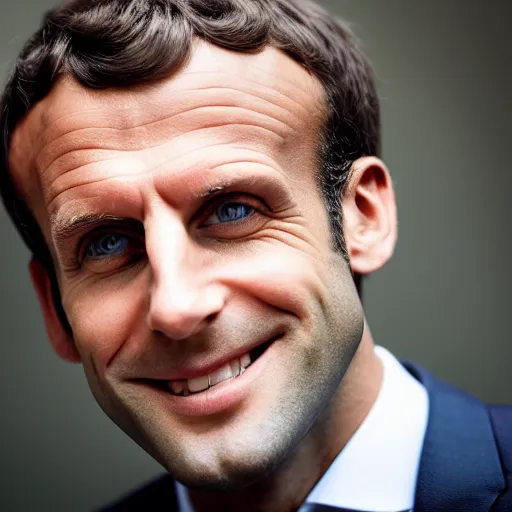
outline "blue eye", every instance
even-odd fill
[[[249,216],[253,213],[254,209],[249,205],[241,203],[233,202],[229,202],[223,204],[216,209],[215,214],[218,219],[221,223],[233,222],[241,220]]]
[[[99,258],[118,255],[124,251],[128,246],[129,241],[126,236],[110,233],[100,237],[88,245],[86,250],[85,257],[92,258]]]

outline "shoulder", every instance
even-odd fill
[[[104,507],[96,512],[141,512],[145,511],[158,512],[177,512],[178,508],[174,482],[169,475],[163,475],[115,502]]]
[[[507,491],[497,501],[495,511],[503,511],[512,510],[512,406],[499,406],[495,405],[488,407],[491,420],[495,434],[496,442],[503,468],[507,485]]]
[[[467,512],[495,511],[500,512],[512,510],[511,496],[512,446],[512,406],[491,406],[435,377],[418,365],[408,362],[403,365],[419,381],[424,385],[429,397],[429,417],[419,469],[416,498],[418,503],[417,512],[426,512],[432,510],[463,510]]]

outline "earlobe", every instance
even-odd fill
[[[343,197],[344,235],[352,271],[357,274],[369,274],[379,269],[387,263],[393,254],[397,236],[397,222],[395,197],[390,175],[384,163],[376,157],[363,157],[354,162],[349,180]]]
[[[76,348],[71,334],[63,326],[56,309],[53,298],[51,279],[47,271],[41,263],[37,259],[33,258],[30,262],[29,269],[31,277],[41,308],[48,336],[55,351],[61,358],[69,362],[77,363],[81,361],[80,356]]]

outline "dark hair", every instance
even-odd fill
[[[123,87],[163,78],[178,69],[188,56],[193,38],[197,37],[215,45],[240,52],[258,52],[268,45],[280,49],[307,68],[323,84],[327,103],[325,128],[319,139],[319,180],[331,226],[334,248],[346,254],[342,227],[341,198],[353,161],[362,156],[380,154],[379,106],[371,67],[346,26],[333,18],[324,9],[308,0],[72,0],[47,12],[40,28],[25,45],[16,62],[0,102],[0,125],[2,141],[0,148],[0,191],[6,208],[28,247],[53,275],[53,262],[42,233],[27,204],[22,200],[10,175],[8,161],[11,137],[17,125],[33,106],[47,94],[58,76],[64,73],[72,74],[84,87],[94,88]],[[54,278],[54,295],[59,308],[60,302],[58,287]]]

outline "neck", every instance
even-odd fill
[[[374,352],[374,343],[366,322],[362,340],[337,392],[323,413],[289,458],[269,477],[247,488],[235,491],[217,492],[189,490],[189,496],[195,511],[220,510],[227,512],[243,510],[249,512],[293,512],[297,510],[343,448],[357,430],[370,411],[378,395],[382,381],[382,364]]]

